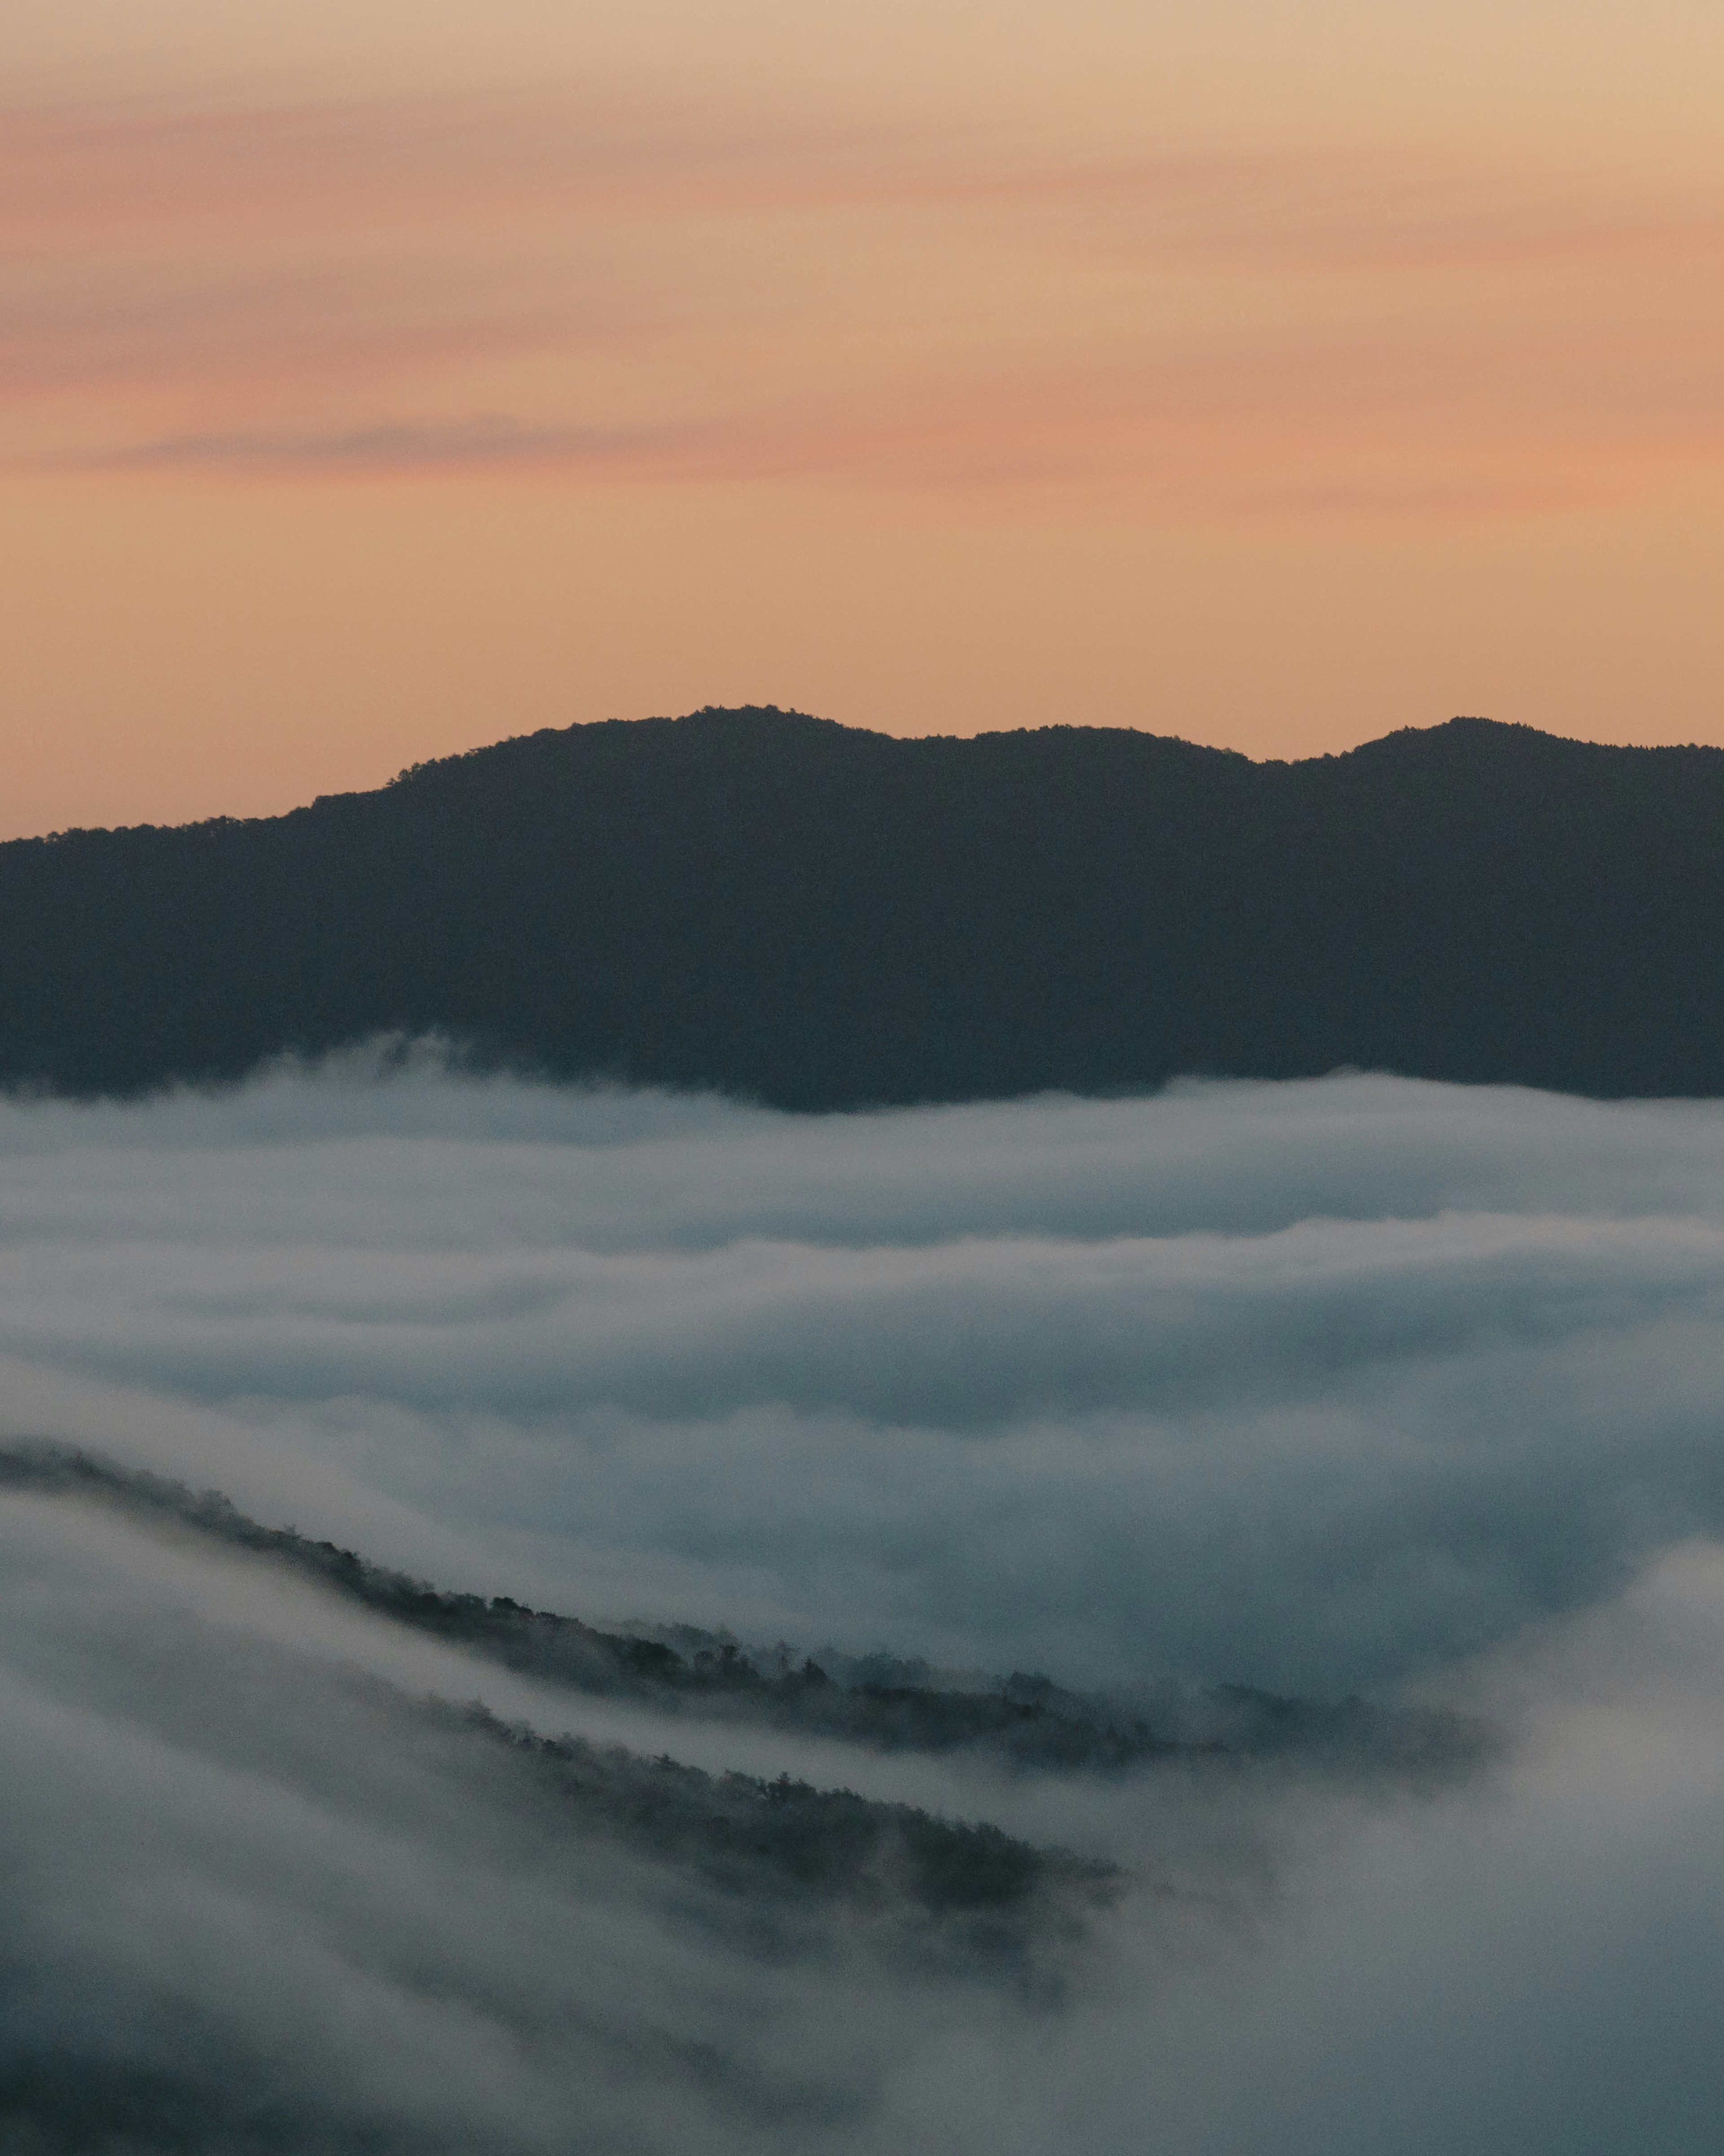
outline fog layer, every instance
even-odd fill
[[[422,1060],[374,1084],[360,1065],[271,1078],[236,1094],[89,1109],[44,1104],[0,1109],[0,1408],[13,1430],[80,1438],[456,1586],[593,1614],[730,1624],[745,1638],[891,1647],[988,1668],[1044,1668],[1066,1680],[1239,1681],[1308,1692],[1391,1684],[1609,1591],[1665,1543],[1724,1527],[1724,1110],[1611,1105],[1354,1077],[1292,1086],[1192,1086],[1157,1100],[1044,1102],[803,1121],[716,1103],[454,1081]]]
[[[1362,1079],[801,1122],[726,1104],[463,1080],[413,1058],[275,1075],[234,1094],[88,1108],[18,1102],[0,1110],[0,1410],[8,1440],[75,1443],[459,1589],[580,1614],[728,1626],[745,1642],[896,1653],[1135,1695],[1229,1683],[1447,1705],[1491,1738],[1452,1774],[1367,1775],[1331,1757],[1165,1754],[1110,1774],[907,1753],[562,1690],[354,1604],[280,1563],[90,1494],[0,1486],[0,2146],[3,2148],[361,2151],[1167,2151],[1167,2156],[1584,2156],[1714,2149],[1723,2117],[1724,1917],[1713,1860],[1724,1821],[1724,1493],[1716,1409],[1724,1345],[1724,1108],[1609,1106]],[[1048,1896],[1009,1919],[916,1902],[898,1856],[837,1895],[754,1865],[717,1830],[675,1846],[578,1800],[579,1741],[755,1776],[790,1775],[970,1820],[1120,1869],[1107,1894]]]

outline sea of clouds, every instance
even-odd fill
[[[423,1051],[377,1053],[132,1105],[0,1105],[0,1424],[171,1476],[452,1587],[605,1619],[683,1620],[805,1650],[886,1648],[962,1669],[1043,1671],[1075,1688],[1218,1685],[1454,1704],[1498,1732],[1488,1763],[1441,1788],[1387,1788],[1306,1768],[1029,1777],[549,1696],[251,1562],[39,1493],[0,1496],[0,2147],[110,2145],[42,2139],[52,2078],[134,2077],[144,2147],[1233,2152],[1711,2150],[1724,2122],[1724,1105],[1597,1103],[1360,1076],[806,1120],[721,1101],[464,1077]],[[803,1954],[754,1951],[691,1887],[552,1826],[511,1776],[413,1718],[426,1693],[695,1761],[895,1796],[1123,1862],[1139,1882],[1043,1990],[885,1967],[838,1933]]]

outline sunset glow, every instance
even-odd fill
[[[1724,16],[1695,4],[1383,10],[1347,5],[903,7],[494,6],[305,8],[272,21],[190,0],[146,0],[0,25],[0,555],[8,831],[266,811],[386,778],[405,762],[549,724],[767,701],[900,733],[1068,722],[1133,725],[1273,756],[1311,754],[1465,710],[1604,740],[1724,742],[1716,567],[1724,526],[1724,175],[1712,100],[1724,62]]]

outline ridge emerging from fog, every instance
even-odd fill
[[[330,798],[280,818],[65,834],[0,846],[0,1082],[97,1095],[241,1075],[275,1053],[322,1054],[381,1032],[440,1034],[481,1061],[550,1075],[712,1089],[798,1111],[1152,1086],[1182,1073],[1288,1079],[1352,1066],[1607,1096],[1724,1094],[1724,750],[1603,748],[1473,718],[1395,733],[1347,755],[1278,764],[1124,730],[1065,726],[963,739],[896,739],[767,706],[550,730],[411,769],[380,791]]]

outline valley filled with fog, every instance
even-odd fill
[[[466,1074],[399,1046],[127,1104],[0,1103],[0,2102],[20,2149],[1170,2151],[1170,2156],[1711,2149],[1723,2096],[1724,1900],[1712,1856],[1724,1823],[1724,1105],[1610,1103],[1352,1075],[1287,1085],[1188,1081],[1158,1095],[798,1117],[707,1097],[557,1087]]]

